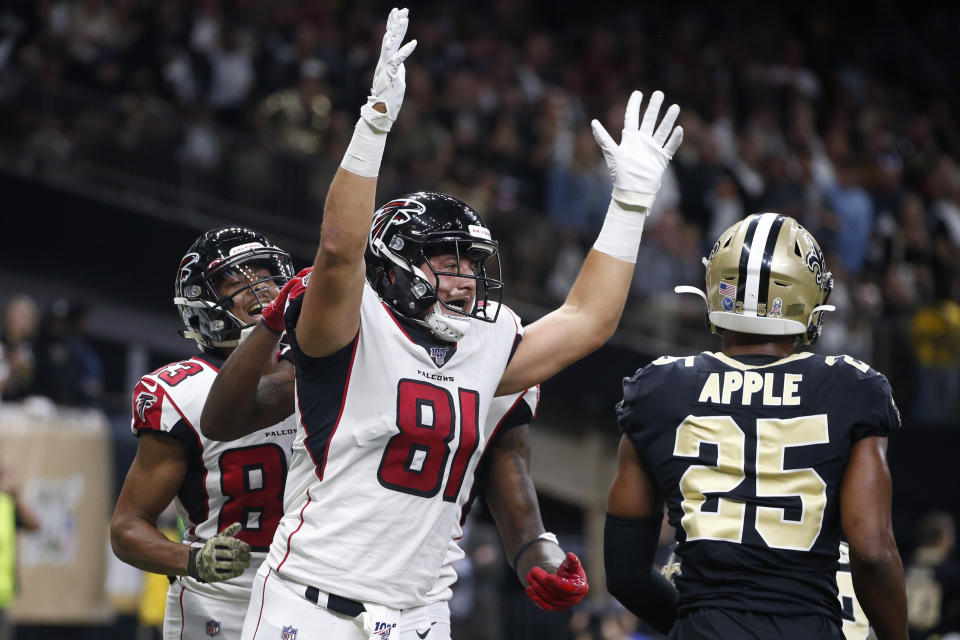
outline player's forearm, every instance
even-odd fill
[[[675,622],[678,595],[676,590],[663,575],[654,568],[650,567],[628,580],[615,582],[610,580],[610,569],[608,566],[608,589],[617,601],[639,618],[666,636]]]
[[[633,273],[633,265],[595,250],[591,250],[575,283],[563,305],[527,327],[522,341],[506,370],[496,391],[498,396],[519,392],[548,379],[570,365],[600,348],[615,332],[622,314]]]
[[[256,394],[257,398],[251,420],[251,428],[260,429],[279,423],[294,413],[294,398],[295,376],[293,367],[290,363],[282,362],[274,373],[261,378]]]
[[[498,528],[508,561],[512,561],[522,545],[535,538],[545,531],[539,511],[535,491],[529,477],[519,482],[509,496],[488,488],[484,490],[485,499]]]
[[[325,204],[319,249],[314,263],[315,269],[322,273],[362,262],[373,214],[375,209],[376,177],[364,177],[353,173],[343,168],[339,168],[334,176]]]
[[[364,253],[373,213],[376,178],[360,177],[341,167],[337,172],[327,198],[320,243],[296,328],[297,341],[301,350],[312,357],[321,357],[331,354],[349,342],[356,334],[359,324],[363,285],[365,276]]]
[[[574,360],[584,357],[604,344],[615,332],[622,316],[635,268],[634,263],[621,260],[591,248],[576,280],[561,309],[569,318],[567,323],[570,334],[568,342],[571,349],[570,357]]]
[[[532,480],[527,474],[498,484],[511,486],[505,489],[485,491],[487,504],[496,523],[503,545],[506,559],[512,566],[521,583],[532,568],[538,566],[549,572],[556,572],[565,555],[559,546],[546,540],[535,541],[545,532],[540,513],[536,493]]]
[[[608,514],[605,525],[604,538],[604,561],[607,578],[607,590],[626,608],[662,633],[668,634],[675,621],[678,595],[672,584],[654,568],[653,563],[662,523],[658,516],[636,519],[618,517]]]
[[[564,553],[559,546],[544,540],[533,542],[545,531],[542,521],[535,488],[529,473],[530,450],[528,437],[529,427],[523,424],[504,434],[490,450],[481,479],[481,489],[499,531],[507,559],[521,581],[533,567],[537,566],[554,573],[564,558]]]
[[[111,545],[116,556],[124,562],[144,571],[166,575],[186,575],[189,558],[189,546],[171,541],[155,526],[138,517],[132,516],[114,517],[111,526]]]
[[[269,369],[279,337],[262,325],[258,325],[234,351],[219,370],[205,402],[200,421],[200,427],[203,435],[214,440],[225,441],[235,440],[274,422],[260,425],[263,411],[259,404],[263,400],[275,401],[273,397],[261,397],[257,390],[263,373]],[[292,411],[292,399],[290,405]]]
[[[848,539],[851,570],[856,596],[880,640],[903,640],[907,639],[906,601],[903,569],[893,533],[891,508],[892,482],[886,460],[887,437],[871,436],[856,442],[850,454],[840,489],[841,523]]]
[[[854,588],[858,599],[879,640],[904,640],[908,638],[905,588],[902,562],[892,538],[880,550],[864,552],[850,547],[850,557]]]

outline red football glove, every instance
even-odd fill
[[[566,557],[555,574],[548,573],[539,567],[534,567],[526,576],[527,583],[526,593],[540,608],[549,611],[558,611],[566,609],[578,603],[588,592],[589,588],[586,577],[578,557],[573,553],[567,553]]]
[[[263,308],[261,316],[263,322],[269,330],[277,334],[282,334],[285,330],[284,313],[287,301],[292,291],[304,288],[303,279],[312,272],[313,267],[309,267],[302,270],[294,277],[289,280],[280,291],[276,298]]]

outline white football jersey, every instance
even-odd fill
[[[499,434],[510,428],[531,422],[535,416],[538,408],[540,388],[535,386],[522,393],[498,397],[492,401],[487,420],[492,432]],[[471,491],[465,508],[447,548],[447,552],[437,580],[433,588],[427,593],[427,598],[430,603],[449,600],[452,595],[452,585],[458,580],[454,564],[466,555],[459,543],[464,534],[462,529],[469,507],[476,492],[476,485]],[[484,463],[482,455],[478,468]]]
[[[251,565],[244,574],[228,581],[213,583],[199,583],[185,576],[184,583],[187,588],[215,596],[246,599],[256,571],[272,541],[276,527],[283,513],[282,502],[291,445],[296,433],[296,419],[293,415],[277,425],[256,432],[231,442],[219,442],[205,438],[199,428],[199,420],[206,399],[217,373],[221,360],[205,355],[169,364],[141,378],[132,395],[132,431],[138,435],[146,431],[160,432],[179,440],[187,456],[187,473],[175,499],[177,510],[186,527],[184,543],[198,546],[234,522],[240,522],[243,528],[236,537],[250,544],[252,552]]]
[[[494,324],[475,320],[465,338],[454,344],[437,341],[424,328],[390,311],[366,283],[362,296],[360,328],[354,340],[339,351],[324,358],[311,358],[298,349],[294,332],[303,290],[292,292],[285,317],[296,367],[296,415],[300,424],[293,448],[284,501],[284,514],[271,547],[268,563],[283,578],[344,597],[404,609],[428,604],[428,592],[436,585],[451,539],[457,535],[462,507],[467,503],[480,457],[495,433],[487,419],[496,388],[522,333],[520,320],[504,306]]]

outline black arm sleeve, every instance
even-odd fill
[[[653,563],[661,528],[661,518],[633,519],[624,519],[607,514],[604,535],[604,560],[608,591],[625,607],[661,633],[669,634],[676,618],[678,594],[676,590],[654,567]]]

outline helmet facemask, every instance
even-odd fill
[[[440,292],[440,277],[468,278],[475,282],[473,307],[469,309],[443,300],[437,294],[437,302],[445,310],[455,315],[462,315],[493,323],[500,308],[497,304],[491,317],[486,316],[491,293],[495,296],[495,302],[499,303],[502,296],[502,282],[498,279],[487,276],[487,261],[491,262],[498,274],[500,267],[496,241],[458,240],[448,242],[428,240],[422,252],[423,262],[430,272],[425,274],[435,292]],[[435,269],[430,258],[445,254],[455,255],[456,271],[439,271]],[[471,273],[463,273],[460,268],[464,257],[472,266]],[[424,273],[422,269],[417,269],[420,273]]]
[[[427,327],[439,338],[453,342],[462,337],[473,319],[496,322],[502,297],[502,281],[498,278],[500,267],[497,242],[491,239],[489,232],[473,211],[463,203],[444,194],[420,193],[392,201],[380,209],[374,217],[366,256],[368,280],[383,300],[396,311]],[[472,308],[461,306],[454,300],[441,300],[441,277],[466,278],[475,282]],[[454,270],[440,270],[430,260],[443,253],[451,255],[456,266]],[[472,266],[467,273],[461,268],[465,258]]]
[[[392,263],[392,269],[384,271],[381,277],[393,280],[387,289],[396,295],[387,301],[405,315],[424,324],[440,338],[455,342],[465,334],[471,320],[475,318],[487,322],[495,322],[499,311],[502,294],[502,281],[487,274],[488,265],[499,273],[500,267],[496,241],[489,240],[465,239],[442,234],[425,240],[413,259],[400,255],[379,243],[380,254]],[[472,307],[467,308],[441,298],[441,277],[465,278],[475,281]],[[437,270],[430,259],[443,254],[454,256],[456,271]],[[470,272],[464,272],[461,268],[465,257],[473,267]],[[402,239],[399,234],[393,237],[393,244]]]
[[[262,242],[251,243],[250,247],[242,245],[229,247],[229,241],[218,247],[215,241],[202,245],[198,242],[183,259],[177,278],[174,301],[187,328],[180,331],[181,336],[194,339],[203,351],[236,347],[240,342],[242,331],[253,325],[242,320],[237,312],[241,297],[247,292],[256,302],[257,308],[246,310],[248,316],[261,311],[275,297],[267,292],[274,283],[280,289],[292,276],[293,270],[289,255],[277,248],[269,245],[264,237]],[[239,285],[235,290],[224,291],[224,281],[232,276]],[[255,272],[262,267],[270,273],[265,277],[258,277]],[[260,236],[248,230],[241,230],[251,236]]]

